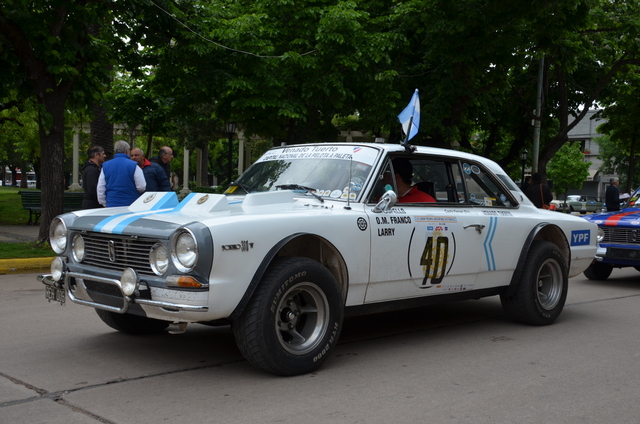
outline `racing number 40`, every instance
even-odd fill
[[[424,279],[421,285],[426,286],[428,283],[429,278],[431,278],[431,284],[433,285],[441,283],[445,274],[449,250],[449,241],[447,237],[441,236],[436,238],[432,237],[428,237],[422,254],[420,264],[425,267]]]

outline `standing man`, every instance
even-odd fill
[[[82,166],[82,184],[84,193],[81,208],[85,209],[99,208],[103,206],[98,202],[97,193],[97,187],[102,165],[105,160],[105,153],[103,147],[97,145],[93,145],[88,150],[88,161]]]
[[[123,140],[118,140],[114,146],[114,158],[104,163],[102,169],[98,182],[97,189],[97,195],[99,203],[107,207],[128,206],[132,204],[146,188],[146,183],[142,169],[138,167],[137,163],[133,161],[129,158],[130,144]]]
[[[146,181],[146,191],[171,191],[171,187],[168,179],[163,169],[157,163],[152,163],[147,159],[146,159],[142,150],[138,148],[133,148],[131,151],[131,159],[135,161],[142,170]]]
[[[607,188],[605,194],[605,199],[606,207],[607,211],[620,211],[620,196],[618,187],[619,183],[619,179],[616,177],[610,179],[610,184]]]
[[[550,204],[553,199],[553,195],[549,186],[542,182],[542,175],[536,172],[532,176],[532,182],[527,189],[525,193],[527,196],[537,208],[549,209]]]
[[[171,148],[167,146],[163,146],[159,151],[158,156],[152,157],[149,162],[155,163],[161,166],[165,173],[169,181],[171,177],[171,169],[170,164],[174,157],[173,152]]]

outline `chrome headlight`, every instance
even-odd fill
[[[155,274],[160,276],[164,274],[167,270],[169,265],[169,254],[167,249],[164,245],[160,243],[155,243],[151,249],[149,257],[150,266]]]
[[[78,262],[82,262],[85,258],[85,243],[84,239],[81,234],[77,234],[73,237],[72,246],[72,251],[74,259]]]
[[[49,234],[49,238],[50,244],[52,248],[57,254],[61,254],[66,250],[67,244],[67,236],[68,232],[65,222],[57,217],[51,222]]]
[[[171,257],[177,269],[182,272],[190,272],[195,266],[198,259],[198,246],[194,235],[187,228],[183,228],[174,233],[171,242]]]
[[[121,283],[121,288],[124,295],[130,296],[137,291],[138,287],[138,276],[135,270],[131,268],[125,268],[122,274],[120,279]]]
[[[597,241],[598,243],[602,242],[605,236],[604,231],[601,227],[598,227],[597,237]]]

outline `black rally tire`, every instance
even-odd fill
[[[611,274],[614,266],[607,264],[594,261],[584,272],[585,277],[586,277],[590,280],[606,280]]]
[[[509,297],[506,292],[500,295],[501,302],[506,315],[510,319],[527,324],[538,325],[548,325],[555,321],[562,311],[566,300],[568,288],[568,268],[565,260],[558,248],[551,242],[535,240],[532,244],[527,256],[522,273],[514,294]]]
[[[327,359],[337,342],[342,328],[343,316],[343,301],[339,287],[334,277],[326,268],[316,261],[307,258],[295,257],[283,257],[276,260],[268,269],[244,311],[232,324],[233,332],[239,349],[248,362],[268,372],[279,375],[298,375],[316,370]]]
[[[170,322],[134,315],[128,314],[121,314],[96,308],[95,311],[102,321],[110,327],[120,332],[133,335],[145,335],[162,333],[170,324]]]

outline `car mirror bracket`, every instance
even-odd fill
[[[395,206],[398,200],[395,191],[389,190],[383,194],[378,202],[372,210],[375,213],[381,213],[389,211],[393,206]]]

